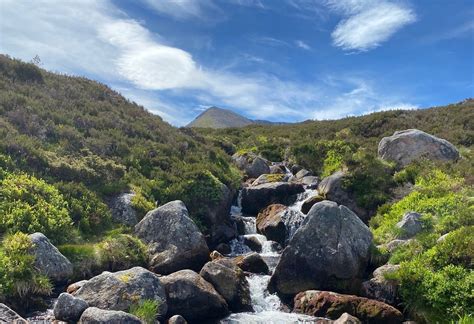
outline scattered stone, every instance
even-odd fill
[[[160,278],[165,287],[168,304],[168,315],[176,315],[180,314],[190,321],[196,321],[211,318],[217,318],[222,317],[228,314],[228,305],[224,299],[215,289],[212,285],[195,272],[191,270],[182,270]]]
[[[256,178],[263,174],[267,174],[271,172],[270,171],[269,162],[253,153],[247,153],[241,154],[237,153],[232,156],[234,162],[240,170],[244,171],[249,178]]]
[[[75,292],[81,288],[87,281],[88,280],[81,280],[81,281],[70,284],[67,288],[66,292],[72,295],[75,295]]]
[[[140,300],[150,299],[159,302],[158,312],[158,318],[162,318],[167,312],[168,306],[165,291],[159,277],[155,274],[141,267],[135,267],[130,269],[113,273],[109,272],[105,272],[85,282],[80,289],[75,292],[75,297],[81,298],[87,302],[92,307],[96,307],[109,310],[119,310],[128,311],[131,305]]]
[[[182,201],[172,201],[147,213],[145,217],[135,226],[135,234],[143,241],[148,244],[148,253],[150,257],[150,267],[154,272],[162,274],[168,274],[183,269],[193,269],[198,270],[208,261],[209,255],[209,251],[204,237],[196,225],[189,216],[187,208]]]
[[[29,236],[34,246],[31,251],[35,258],[35,266],[39,271],[41,273],[48,277],[55,282],[66,282],[73,274],[73,264],[62,254],[59,251],[48,239],[43,233],[34,233]]]
[[[294,175],[296,175],[299,171],[303,169],[303,167],[297,164],[295,164],[291,166],[290,169],[291,173]]]
[[[449,234],[450,233],[447,233],[441,236],[437,239],[437,243],[441,243],[441,242],[445,241]]]
[[[236,265],[246,272],[261,274],[269,274],[269,270],[268,266],[263,259],[258,253],[252,252],[234,258]]]
[[[401,267],[397,265],[386,264],[376,269],[373,273],[373,278],[367,281],[363,282],[362,287],[362,294],[366,297],[377,300],[381,301],[388,304],[395,305],[397,301],[398,283],[394,280],[385,279],[385,275],[396,272]]]
[[[399,166],[403,167],[420,158],[426,158],[430,160],[451,161],[457,160],[460,156],[459,152],[454,145],[447,141],[421,131],[416,129],[407,129],[409,130],[397,131],[391,136],[382,138],[378,147],[378,153],[379,157],[385,160],[396,162]]]
[[[303,185],[294,183],[282,182],[274,182],[259,185],[257,186],[244,188],[242,191],[242,212],[251,215],[255,215],[268,205],[278,203],[286,205],[293,203],[296,199],[296,195],[304,191]]]
[[[136,193],[123,193],[113,198],[111,204],[112,218],[115,222],[128,226],[134,226],[138,221],[137,213],[132,204],[132,200]]]
[[[217,251],[213,251],[212,253],[211,251],[210,257],[211,261],[212,261],[223,258],[224,256],[220,253]]]
[[[326,199],[323,197],[319,195],[316,195],[306,199],[303,203],[301,208],[301,212],[304,214],[307,214],[313,205]]]
[[[54,306],[54,310],[53,311],[55,319],[58,320],[68,322],[77,322],[80,318],[82,314],[88,307],[88,303],[82,299],[75,297],[70,294],[66,293],[61,293],[58,298]]]
[[[382,302],[352,295],[345,295],[327,291],[308,290],[297,294],[294,299],[294,312],[319,317],[327,317],[331,319],[337,319],[345,313],[347,313],[359,319],[365,323],[377,323],[398,324],[402,322],[403,316],[401,312],[395,308]]]
[[[308,176],[312,176],[314,174],[310,171],[305,169],[303,169],[299,170],[295,175],[295,178],[298,179],[298,180]]]
[[[286,170],[284,166],[285,165],[279,164],[275,164],[270,166],[270,173],[273,174],[286,174]]]
[[[262,244],[257,236],[257,234],[248,234],[243,236],[243,243],[249,247],[250,249],[251,250],[260,253],[262,250]]]
[[[407,212],[403,217],[401,221],[395,225],[402,230],[399,236],[400,239],[407,239],[411,238],[421,231],[423,228],[422,215],[418,213],[414,212]]]
[[[0,323],[9,323],[22,324],[26,324],[29,323],[14,311],[4,304],[0,302]]]
[[[257,232],[265,235],[267,239],[275,241],[281,244],[285,244],[286,234],[286,227],[283,220],[282,214],[289,208],[281,204],[272,204],[260,212],[256,218],[256,222]]]
[[[222,254],[227,254],[231,253],[231,247],[226,243],[221,243],[217,245],[215,249],[216,251]]]
[[[183,317],[180,315],[175,315],[168,319],[167,324],[187,324],[187,322],[184,317]]]
[[[284,174],[263,174],[260,176],[251,183],[251,186],[256,186],[267,183],[278,182],[285,182],[287,179]]]
[[[319,182],[319,178],[315,176],[304,176],[299,182],[304,185],[309,189],[316,189],[318,186]]]
[[[351,211],[346,207],[327,200],[314,205],[311,209],[302,225],[296,232],[283,252],[279,262],[270,281],[269,288],[272,292],[277,292],[283,295],[291,295],[309,289],[336,289],[340,291],[353,291],[357,289],[358,279],[362,277],[369,260],[372,235],[367,226]]]
[[[391,253],[396,249],[399,247],[410,243],[412,240],[410,239],[406,240],[396,239],[384,244],[377,247],[382,248],[386,248],[389,253]]]
[[[142,324],[141,320],[137,317],[133,315],[127,313],[123,311],[117,311],[100,309],[95,307],[89,307],[83,312],[81,317],[78,323],[81,324],[126,324]]]
[[[362,322],[357,318],[347,313],[343,313],[338,319],[333,322],[333,324],[362,324]]]
[[[216,262],[208,262],[201,270],[200,275],[207,281],[212,284],[219,294],[223,296],[232,311],[238,312],[241,311],[251,311],[252,309],[250,296],[249,285],[242,270],[235,265],[224,264]]]

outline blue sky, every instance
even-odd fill
[[[474,1],[469,0],[137,0],[0,0],[0,52],[28,61],[38,54],[44,67],[53,71],[84,76],[103,82],[177,126],[185,125],[204,109],[213,105],[234,110],[250,118],[289,122],[310,119],[331,119],[395,108],[413,109],[453,103],[474,95]]]

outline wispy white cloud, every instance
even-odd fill
[[[254,36],[250,38],[252,39],[251,40],[259,44],[267,46],[278,47],[282,47],[280,46],[286,47],[290,47],[291,45],[287,42],[283,40],[272,37],[266,36]]]
[[[216,12],[220,10],[212,0],[142,0],[151,8],[157,12],[161,14],[167,15],[179,20],[187,19],[204,18],[210,18],[210,11]]]
[[[341,47],[345,50],[367,51],[377,47],[394,35],[398,31],[405,26],[416,21],[416,16],[413,10],[400,2],[394,3],[384,0],[326,0],[326,5],[335,12],[342,15],[347,18],[341,20],[332,33],[333,42],[335,46]]]
[[[296,46],[305,50],[311,50],[311,46],[309,45],[305,42],[301,40],[296,40],[295,42]]]

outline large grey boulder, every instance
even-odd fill
[[[366,297],[377,300],[381,301],[388,304],[395,305],[397,301],[398,282],[394,280],[386,279],[386,275],[395,273],[401,267],[398,265],[386,264],[374,270],[373,274],[373,278],[367,281],[363,282],[362,287],[362,294]]]
[[[242,189],[242,198],[241,202],[242,206],[242,212],[246,214],[255,215],[261,210],[271,204],[280,203],[280,204],[289,205],[296,200],[296,195],[304,191],[303,185],[294,183],[282,182],[273,182],[245,188]]]
[[[342,171],[338,171],[333,174],[325,178],[319,183],[318,188],[318,194],[322,196],[327,200],[333,201],[339,204],[347,207],[351,210],[365,222],[367,222],[369,217],[368,213],[365,209],[358,206],[355,200],[355,197],[346,190],[343,185],[343,181],[346,174]]]
[[[158,276],[155,274],[141,267],[135,267],[130,269],[113,273],[109,272],[105,272],[85,282],[74,294],[75,298],[80,298],[84,300],[92,307],[97,307],[102,309],[128,311],[133,304],[143,300],[149,299],[157,301],[159,304],[157,315],[161,319],[167,312],[168,306],[164,288]]]
[[[228,306],[224,298],[217,292],[213,286],[198,274],[191,270],[182,270],[161,278],[161,280],[165,287],[168,304],[168,315],[181,315],[189,321],[196,321],[211,318],[217,318],[225,316],[228,312]]]
[[[257,232],[265,235],[268,240],[272,240],[277,242],[281,244],[285,244],[286,234],[286,227],[284,222],[283,215],[288,208],[289,207],[279,204],[272,204],[261,211],[258,215],[256,219],[256,224]]]
[[[460,156],[458,151],[454,145],[447,141],[426,133],[420,130],[414,129],[407,129],[409,130],[397,131],[391,136],[382,138],[378,147],[378,154],[382,159],[395,162],[401,166],[405,166],[418,159],[425,158],[432,160],[450,161],[457,160]]]
[[[137,211],[133,208],[132,204],[132,200],[136,193],[122,193],[117,196],[113,198],[111,204],[112,218],[114,222],[128,226],[133,226],[138,222]]]
[[[6,323],[11,324],[9,323],[21,324],[25,324],[29,323],[14,311],[4,304],[0,302],[0,323]]]
[[[207,262],[200,272],[200,275],[207,281],[212,284],[219,294],[225,299],[231,310],[236,312],[243,311],[252,311],[249,287],[248,281],[246,279],[244,273],[240,268],[233,264],[225,264],[217,262]]]
[[[241,154],[237,153],[232,156],[234,162],[240,170],[244,171],[246,175],[250,178],[256,178],[263,174],[267,174],[271,172],[269,165],[270,163],[266,160],[260,157],[253,153],[249,153]]]
[[[142,324],[141,320],[137,317],[123,311],[117,311],[100,309],[95,307],[89,307],[83,312],[81,317],[78,323],[81,324]]]
[[[35,266],[40,272],[48,277],[55,282],[66,282],[73,274],[73,264],[62,254],[59,251],[48,239],[43,233],[34,233],[29,236],[33,246],[31,253],[35,256]]]
[[[422,215],[418,213],[414,212],[409,212],[403,215],[403,219],[395,225],[400,229],[400,233],[398,237],[401,239],[407,239],[411,238],[420,232],[423,228]]]
[[[75,297],[70,294],[66,293],[61,293],[58,298],[54,306],[53,312],[56,320],[68,322],[77,322],[81,316],[84,311],[89,307],[87,302],[80,298]]]
[[[203,235],[190,217],[187,209],[183,202],[176,200],[168,203],[147,213],[145,217],[135,226],[135,235],[148,244],[148,252],[150,259],[150,267],[154,272],[162,274],[168,274],[183,269],[189,269],[198,270],[209,260],[209,250]]]
[[[324,201],[314,205],[300,227],[296,232],[285,249],[270,281],[269,289],[283,295],[291,295],[309,289],[323,289],[345,291],[352,291],[359,288],[355,286],[363,274],[370,258],[370,248],[372,241],[372,236],[370,230],[353,212],[346,207],[329,201]]]

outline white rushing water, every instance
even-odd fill
[[[271,275],[250,274],[247,278],[254,312],[236,313],[232,314],[219,323],[224,324],[279,324],[302,323],[307,324],[316,322],[319,319],[311,316],[285,312],[283,303],[276,294],[270,294],[267,288]],[[262,245],[262,250],[260,254],[267,264],[271,272],[273,272],[280,258],[280,253],[276,248],[275,242],[268,241],[264,235],[257,234],[255,221],[255,217],[246,217],[241,213],[240,196],[240,192],[237,205],[232,207],[231,214],[232,217],[237,217],[243,222],[244,234],[230,242],[231,250],[231,256],[241,255],[252,251],[245,243],[245,239],[254,238]],[[306,189],[304,193],[299,194],[295,203],[289,207],[287,214],[287,218],[285,222],[289,231],[289,238],[291,238],[296,230],[301,224],[305,217],[301,212],[301,207],[305,199],[317,193],[315,189]]]

